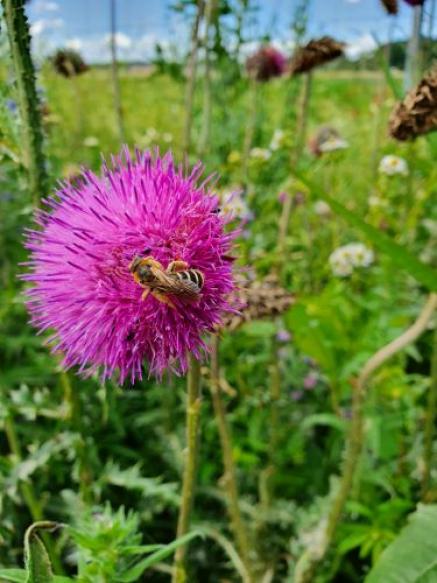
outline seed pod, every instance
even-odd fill
[[[303,47],[299,48],[293,56],[290,65],[290,71],[292,75],[307,72],[320,65],[324,64],[341,56],[344,54],[344,43],[339,42],[330,37],[326,36],[319,39],[313,40]]]
[[[389,132],[392,137],[400,141],[412,140],[421,135],[426,134],[437,129],[437,66],[432,71],[427,74],[420,82],[417,87],[411,90],[406,96],[403,101],[397,104],[392,113],[389,122]]]
[[[396,15],[398,12],[398,4],[397,0],[381,0],[381,1],[385,8],[388,14],[392,15]]]

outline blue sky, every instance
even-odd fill
[[[108,56],[109,0],[32,0],[27,6],[37,53],[48,53],[57,46],[69,45],[80,50],[88,61],[106,61]],[[372,33],[382,40],[387,39],[391,27],[394,38],[407,37],[411,26],[412,9],[401,1],[400,14],[394,19],[386,15],[379,0],[310,0],[309,36],[330,34],[351,44],[353,55],[372,47]],[[165,0],[117,0],[118,24],[118,42],[120,57],[127,60],[145,60],[153,55],[155,43],[159,42],[178,51],[187,46],[188,30],[186,20],[175,14],[169,8],[170,1]],[[254,40],[266,34],[280,44],[285,44],[290,38],[290,24],[298,0],[253,0],[259,7],[256,19],[248,27],[245,34]]]

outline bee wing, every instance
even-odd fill
[[[154,274],[156,278],[156,282],[150,285],[151,288],[154,288],[164,293],[187,298],[195,298],[200,293],[200,289],[194,282],[185,279],[181,279],[174,274],[170,275],[162,271],[157,270]]]

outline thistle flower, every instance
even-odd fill
[[[418,6],[420,6],[424,4],[425,0],[405,0],[403,1],[413,7]]]
[[[29,231],[27,245],[30,250],[32,272],[22,277],[34,285],[27,293],[33,323],[41,332],[51,328],[53,332],[49,339],[53,352],[63,353],[63,364],[66,368],[79,365],[79,372],[91,374],[100,369],[103,378],[111,377],[118,369],[120,383],[130,376],[132,382],[142,378],[142,362],[148,360],[150,372],[159,376],[167,366],[177,373],[187,369],[186,354],[188,350],[198,359],[206,347],[200,335],[220,325],[223,312],[230,309],[227,298],[234,287],[229,253],[234,233],[224,233],[225,219],[218,213],[219,199],[207,187],[207,181],[197,184],[203,169],[199,163],[187,176],[182,168],[174,165],[171,155],[161,156],[137,152],[133,160],[126,149],[123,155],[112,159],[112,167],[103,165],[101,177],[84,170],[81,181],[76,187],[66,183],[46,202],[52,212],[41,211],[36,218],[41,229]],[[142,299],[145,289],[134,280],[129,266],[136,257],[151,256],[166,268],[172,260],[184,260],[190,268],[202,271],[204,282],[200,295],[194,302],[170,295],[174,308],[160,301],[151,294]]]
[[[379,166],[379,172],[388,176],[401,175],[408,175],[408,166],[406,160],[400,157],[393,155],[385,155],[381,160]]]
[[[392,15],[396,15],[398,12],[398,4],[397,0],[381,0],[381,1],[385,8],[388,14]]]
[[[277,49],[271,46],[263,46],[247,59],[246,64],[247,71],[250,77],[259,82],[265,82],[275,77],[279,77],[285,72],[286,66],[286,57]]]
[[[368,267],[373,263],[374,259],[373,251],[368,248],[363,244],[359,242],[354,242],[338,248],[330,255],[329,260],[334,276],[345,277],[352,275],[354,268],[364,268]]]
[[[292,75],[310,71],[314,68],[342,56],[344,52],[344,43],[339,42],[330,37],[326,36],[319,39],[312,40],[306,45],[298,49],[293,56],[290,65],[290,71]]]
[[[437,129],[437,68],[435,68],[423,78],[418,85],[408,93],[404,100],[397,104],[390,117],[389,126],[390,135],[396,139],[402,141],[416,138],[420,135],[426,134]]]

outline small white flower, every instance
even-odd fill
[[[381,160],[379,166],[379,171],[384,174],[388,176],[399,175],[408,175],[408,166],[406,160],[400,157],[393,155],[385,155]]]
[[[255,159],[263,160],[264,161],[268,160],[271,156],[271,154],[270,150],[262,148],[256,147],[255,147],[250,150],[250,156]]]
[[[222,192],[220,196],[222,212],[225,214],[231,214],[233,219],[248,220],[252,219],[252,213],[241,191],[237,188],[234,190],[230,189]]]
[[[340,247],[333,251],[329,258],[329,262],[334,275],[341,277],[346,277],[352,274],[354,268],[368,267],[374,262],[374,252],[361,243],[357,242]]]
[[[270,150],[275,151],[279,150],[283,145],[285,136],[285,132],[281,129],[275,129],[272,138],[270,145]]]
[[[158,131],[154,128],[152,127],[147,129],[146,134],[147,138],[152,141],[157,139],[159,135]]]
[[[169,143],[173,141],[173,137],[171,133],[167,132],[166,132],[162,134],[162,138],[164,142]]]
[[[331,137],[326,140],[320,144],[319,148],[320,152],[325,153],[332,152],[345,149],[349,147],[349,143],[345,140],[341,138],[337,137]]]
[[[94,136],[89,136],[85,138],[83,142],[84,146],[89,147],[95,147],[99,145],[99,140]]]
[[[326,202],[322,200],[319,200],[315,202],[313,207],[315,214],[321,217],[326,217],[331,215],[331,211],[330,207]]]

